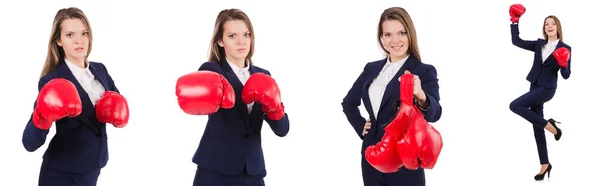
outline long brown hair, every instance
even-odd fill
[[[562,26],[559,19],[555,16],[553,15],[549,15],[544,19],[544,23],[542,29],[543,34],[545,39],[548,40],[548,36],[545,31],[545,23],[548,18],[552,18],[555,22],[557,26],[557,39],[558,39],[564,42],[563,39]]]
[[[251,39],[251,43],[248,55],[246,56],[246,60],[252,65],[252,58],[254,50],[254,32],[252,24],[248,16],[242,11],[238,9],[226,9],[221,11],[218,15],[214,26],[214,30],[210,45],[209,61],[215,62],[219,62],[225,58],[225,53],[224,48],[218,45],[218,42],[223,39],[224,26],[227,21],[234,20],[241,20],[245,23],[249,30]]]
[[[381,15],[380,20],[378,25],[378,29],[377,40],[380,47],[387,55],[391,54],[385,48],[381,40],[383,33],[382,25],[384,21],[391,20],[397,20],[401,22],[405,27],[407,31],[408,35],[409,43],[409,47],[408,51],[410,55],[415,57],[419,61],[421,61],[420,53],[418,45],[416,30],[412,20],[410,16],[404,8],[398,7],[392,7],[385,10]]]
[[[40,77],[44,76],[48,73],[52,71],[65,56],[64,49],[57,44],[60,39],[61,31],[61,25],[64,20],[71,19],[81,19],[88,31],[89,42],[88,47],[87,55],[88,57],[92,49],[92,31],[88,20],[85,14],[80,9],[73,7],[60,9],[55,16],[50,37],[48,44],[48,51],[47,55]]]

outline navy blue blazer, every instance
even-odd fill
[[[51,80],[57,78],[65,78],[75,85],[82,103],[82,110],[81,114],[73,118],[66,117],[55,122],[54,127],[56,131],[55,135],[50,142],[46,151],[43,156],[44,161],[43,163],[50,167],[61,171],[75,173],[85,173],[102,168],[107,164],[108,158],[107,141],[106,124],[98,121],[95,114],[95,108],[86,92],[79,83],[63,60],[61,60],[54,70],[39,79],[38,90],[41,90],[43,86]],[[34,126],[31,116],[23,132],[22,142],[25,149],[30,152],[35,151],[45,143],[49,130],[42,130]],[[102,63],[94,62],[89,62],[89,68],[97,80],[108,90],[119,92],[108,72],[106,68]],[[34,109],[36,104],[34,101]]]
[[[536,84],[556,89],[557,85],[558,75],[559,68],[563,79],[569,79],[571,72],[571,58],[569,58],[568,64],[568,68],[561,68],[558,63],[555,57],[551,54],[544,62],[542,59],[542,47],[549,42],[541,38],[536,41],[532,41],[522,40],[519,35],[519,31],[518,24],[511,24],[512,44],[520,48],[534,52],[534,58],[532,66],[530,71],[526,79],[533,84]],[[562,47],[567,48],[571,52],[571,47],[560,40],[557,45],[555,50]]]
[[[220,62],[204,62],[198,70],[206,70],[216,72],[224,76],[233,87],[235,94],[235,104],[233,108],[227,109],[220,108],[217,112],[209,115],[205,130],[196,152],[193,158],[193,162],[200,166],[210,170],[230,175],[235,175],[241,173],[245,167],[249,175],[255,175],[265,171],[265,162],[262,149],[261,138],[261,133],[263,121],[266,121],[276,135],[282,137],[286,136],[289,130],[289,122],[287,112],[281,120],[272,120],[268,119],[263,111],[260,103],[255,102],[249,115],[247,105],[242,101],[241,94],[243,85],[227,62],[223,60]],[[271,75],[269,71],[250,64],[249,69],[251,74],[259,72]]]
[[[378,61],[370,62],[366,64],[363,71],[353,85],[343,100],[342,104],[343,110],[348,120],[360,138],[363,139],[363,153],[367,145],[376,143],[381,140],[384,133],[382,125],[389,123],[396,115],[399,104],[400,91],[398,78],[407,70],[420,77],[422,88],[426,95],[430,107],[420,111],[424,114],[425,120],[429,122],[435,122],[440,119],[442,112],[442,108],[440,104],[439,88],[437,76],[437,71],[434,66],[422,63],[411,55],[406,61],[401,68],[388,84],[385,90],[377,118],[375,120],[373,108],[371,104],[368,90],[371,84],[381,71],[388,59],[383,59]],[[371,128],[368,133],[363,138],[362,133],[366,120],[360,113],[359,107],[363,101],[371,122]]]

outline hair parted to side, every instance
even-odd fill
[[[383,42],[382,44],[381,38],[383,34],[383,27],[382,29],[383,22],[390,20],[396,20],[401,22],[404,26],[408,34],[409,43],[409,47],[408,51],[410,55],[414,57],[419,61],[421,61],[420,53],[418,45],[416,30],[412,20],[410,16],[404,8],[398,7],[392,7],[385,10],[381,15],[378,27],[377,41],[381,49],[385,51],[386,55],[391,54],[385,48]]]
[[[548,36],[545,31],[545,23],[548,18],[552,18],[556,23],[557,29],[556,27],[557,35],[557,39],[558,39],[564,42],[563,39],[562,26],[560,21],[557,17],[553,15],[549,15],[544,19],[544,23],[542,29],[543,34],[545,39],[548,40]]]
[[[81,19],[88,31],[89,42],[88,46],[87,57],[91,53],[92,47],[92,30],[89,23],[88,19],[81,9],[74,7],[69,8],[64,8],[59,10],[55,16],[50,37],[48,44],[48,51],[47,55],[40,77],[44,76],[51,71],[58,65],[59,61],[65,57],[64,49],[57,44],[60,39],[61,31],[61,25],[64,20],[71,19]]]
[[[250,48],[246,60],[252,65],[252,58],[254,51],[254,40],[255,36],[252,24],[248,16],[242,10],[238,9],[225,9],[220,12],[217,17],[215,22],[214,29],[210,45],[209,61],[214,62],[219,62],[223,59],[225,59],[225,52],[223,47],[219,46],[218,42],[223,39],[224,30],[224,26],[227,21],[234,20],[240,20],[244,22],[248,28],[249,33],[250,31],[251,41]]]

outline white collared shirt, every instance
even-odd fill
[[[556,48],[557,44],[558,44],[559,40],[554,40],[556,41],[548,41],[548,43],[542,47],[542,63],[544,63],[547,59],[553,52]]]
[[[408,59],[409,55],[404,58],[400,60],[395,62],[391,62],[388,60],[377,77],[373,81],[369,88],[369,95],[375,118],[377,118],[378,111],[379,111],[383,96],[387,86],[391,81],[398,81],[398,79],[393,79],[402,66],[406,61]]]
[[[246,83],[250,76],[249,66],[250,66],[246,60],[246,65],[244,68],[240,68],[234,64],[227,60],[227,62],[230,66],[242,84],[243,86]],[[248,112],[249,113],[251,113],[254,102],[253,103],[247,104]]]
[[[76,65],[72,62],[65,58],[65,62],[72,73],[78,82],[87,93],[93,105],[95,106],[98,100],[104,95],[105,89],[99,81],[95,79],[95,77],[89,68],[89,64],[86,65],[86,68],[81,68]]]

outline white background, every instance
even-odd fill
[[[121,92],[129,101],[131,117],[129,125],[122,129],[108,127],[110,161],[102,171],[97,185],[192,185],[196,167],[191,161],[205,127],[206,117],[186,115],[178,107],[175,95],[175,83],[179,76],[196,70],[207,58],[209,43],[215,19],[219,11],[226,8],[240,8],[248,14],[254,24],[256,40],[255,64],[271,71],[279,85],[291,123],[289,135],[283,138],[276,137],[265,122],[263,130],[263,145],[268,173],[265,179],[268,186],[314,185],[362,186],[360,159],[361,142],[342,112],[341,101],[366,63],[384,57],[377,46],[376,31],[380,13],[389,6],[405,7],[415,22],[423,62],[435,65],[438,71],[443,115],[434,126],[441,132],[445,145],[436,168],[426,172],[428,185],[535,185],[533,177],[540,169],[531,124],[510,111],[508,103],[529,90],[529,85],[525,78],[531,66],[533,53],[511,45],[509,7],[512,3],[522,3],[528,9],[520,22],[521,38],[533,40],[542,36],[543,18],[550,14],[557,15],[563,23],[564,41],[572,47],[572,76],[566,81],[559,76],[558,89],[554,98],[545,105],[545,115],[563,122],[564,137],[558,143],[547,133],[550,160],[554,167],[549,185],[595,185],[599,164],[597,133],[598,129],[596,92],[598,63],[594,56],[597,39],[596,9],[589,4],[561,1],[369,1],[358,3],[311,1],[282,2],[216,1],[207,2],[170,0],[159,2],[87,1],[3,1],[0,6],[2,67],[0,71],[2,90],[0,109],[3,127],[0,131],[0,185],[36,185],[43,154],[55,132],[52,128],[44,146],[32,153],[26,151],[21,144],[22,132],[30,115],[37,92],[38,77],[45,58],[53,17],[60,8],[75,6],[81,8],[91,21],[94,37],[91,59],[105,64]]]

